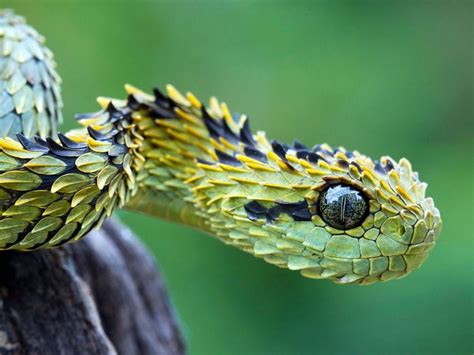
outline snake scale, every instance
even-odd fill
[[[194,227],[274,265],[298,271],[306,277],[330,279],[338,283],[368,284],[402,277],[420,266],[434,245],[441,228],[440,215],[431,198],[425,197],[426,183],[422,182],[407,159],[397,161],[385,156],[375,161],[359,152],[322,144],[309,148],[298,142],[288,145],[267,139],[264,132],[251,133],[247,115],[231,113],[227,105],[213,97],[207,106],[190,93],[184,95],[168,84],[165,94],[157,89],[150,95],[126,84],[126,99],[98,98],[101,111],[76,116],[82,127],[64,134],[58,133],[61,116],[60,78],[56,72],[52,54],[44,45],[44,39],[19,16],[9,10],[0,14],[0,73],[1,77],[0,128],[3,136],[0,141],[0,249],[28,251],[43,248],[51,248],[79,240],[94,227],[98,227],[117,208],[127,208]]]

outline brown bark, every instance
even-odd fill
[[[152,258],[132,234],[115,219],[105,223],[102,229],[91,233],[81,241],[53,250],[41,250],[27,253],[15,252],[0,252],[0,354],[7,354],[141,354],[184,354],[183,341],[164,285]]]

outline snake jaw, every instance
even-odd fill
[[[304,276],[315,278],[329,278],[340,284],[353,283],[367,284],[403,277],[420,266],[434,245],[441,228],[440,216],[431,198],[425,198],[426,184],[419,181],[417,173],[412,172],[410,163],[404,158],[397,163],[386,156],[375,162],[357,152],[346,153],[346,165],[337,160],[342,158],[341,147],[336,151],[324,144],[324,152],[319,152],[320,159],[310,165],[295,159],[296,153],[289,148],[284,154],[277,152],[284,160],[267,153],[277,164],[272,165],[270,161],[264,168],[251,159],[238,158],[246,163],[245,177],[231,179],[239,184],[239,188],[233,187],[234,191],[246,190],[245,196],[221,193],[221,208],[229,218],[220,222],[215,218],[213,225],[214,233],[226,242],[278,266],[300,271]],[[359,190],[367,197],[369,212],[359,226],[345,230],[332,227],[322,217],[317,207],[321,194],[328,185],[349,185]],[[299,179],[303,183],[288,190],[275,180],[275,175],[281,174],[289,183]],[[201,181],[203,190],[214,189],[207,183],[215,181],[215,176],[211,179]],[[308,183],[303,177],[311,179],[313,186],[305,190]],[[202,165],[206,175],[208,169],[217,174],[210,166]],[[207,210],[215,214],[221,213],[218,207]],[[255,173],[262,181],[250,178],[251,173]],[[294,170],[288,170],[286,164],[291,161]],[[210,203],[217,201],[215,196]]]

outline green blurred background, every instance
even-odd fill
[[[225,100],[233,110],[251,115],[253,129],[265,129],[269,137],[291,142],[295,137],[307,144],[323,142],[359,150],[375,157],[388,153],[396,159],[406,155],[429,185],[428,193],[433,196],[444,220],[444,229],[438,244],[423,267],[405,279],[367,287],[334,285],[330,282],[305,279],[293,272],[278,269],[193,230],[128,212],[119,212],[119,216],[140,236],[154,254],[165,276],[184,331],[191,354],[290,354],[335,353],[385,354],[416,353],[467,354],[473,352],[473,157],[473,1],[412,1],[408,2],[304,1],[271,2],[267,1],[177,1],[2,1],[0,6],[13,8],[48,38],[48,46],[55,52],[63,82],[66,121],[64,129],[73,127],[72,114],[96,110],[95,97],[99,95],[123,97],[122,85],[126,82],[148,89],[170,82],[184,91],[191,90],[202,99],[214,94]]]

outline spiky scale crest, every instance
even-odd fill
[[[397,162],[386,156],[375,162],[356,151],[352,152],[340,147],[335,149],[326,144],[317,145],[310,149],[297,142],[291,145],[268,141],[263,132],[251,133],[246,116],[231,117],[227,106],[212,98],[207,108],[191,94],[183,95],[171,86],[167,87],[169,98],[156,89],[153,97],[127,85],[128,101],[100,100],[104,106],[112,103],[126,114],[130,114],[143,143],[137,151],[144,160],[144,169],[138,172],[138,195],[129,202],[128,207],[197,226],[227,242],[277,265],[300,270],[305,276],[331,278],[339,282],[353,282],[368,283],[402,276],[419,266],[433,245],[440,228],[439,212],[425,195],[426,184],[420,182],[406,158]],[[317,206],[320,193],[328,186],[340,183],[356,187],[366,195],[370,203],[370,213],[362,225],[350,230],[342,231],[329,226],[318,213]],[[156,192],[164,199],[158,198],[155,204],[145,197]],[[175,214],[172,207],[179,200],[178,209],[189,213]]]

